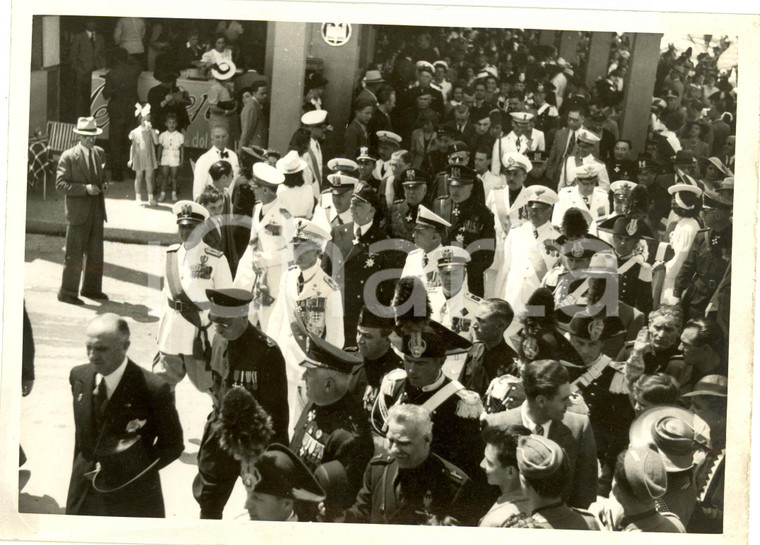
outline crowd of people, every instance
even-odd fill
[[[198,391],[210,394],[212,411],[204,429],[193,492],[203,518],[219,518],[239,476],[247,488],[251,519],[677,532],[722,532],[731,272],[735,89],[714,63],[721,49],[696,57],[669,49],[660,57],[645,149],[632,157],[633,143],[620,137],[618,123],[629,56],[625,37],[614,38],[608,74],[589,88],[552,45],[539,45],[536,33],[515,30],[425,29],[380,35],[378,61],[367,69],[355,94],[340,156],[328,159],[321,150],[332,129],[320,98],[330,84],[317,73],[308,74],[301,121],[286,151],[269,149],[265,138],[235,146],[224,122],[211,127],[212,146],[195,164],[192,199],[175,202],[179,243],[167,248],[162,313],[152,374],[128,360],[129,328],[115,315],[98,316],[86,331],[90,363],[72,371],[77,448],[67,513],[163,517],[158,470],[180,456],[182,439],[170,392],[187,375]],[[61,156],[56,187],[65,194],[69,224],[61,301],[80,305],[78,282],[86,255],[82,296],[102,299],[103,150],[93,144],[99,128],[86,117],[76,127],[81,143]],[[121,384],[126,380],[139,392],[129,406]],[[211,69],[225,76],[224,59]],[[264,97],[267,87],[246,90]]]

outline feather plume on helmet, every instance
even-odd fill
[[[426,288],[422,281],[418,277],[407,276],[399,279],[395,287],[393,298],[391,304],[394,310],[395,316],[396,328],[399,333],[417,331],[421,331],[429,321],[432,311]]]
[[[263,409],[250,392],[240,387],[233,387],[223,396],[221,412],[220,447],[238,460],[255,459],[263,453],[274,434],[271,417]]]
[[[645,185],[641,184],[637,184],[629,193],[626,200],[626,216],[629,218],[644,219],[647,215],[650,207],[649,202],[648,191]]]

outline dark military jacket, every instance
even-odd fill
[[[362,365],[358,366],[351,376],[349,382],[349,390],[362,405],[368,414],[370,413],[380,388],[381,383],[384,376],[395,369],[402,368],[403,364],[398,355],[389,347],[385,354],[375,360],[368,360],[365,358]]]
[[[452,462],[470,476],[477,476],[484,447],[480,434],[479,417],[482,411],[482,405],[478,395],[465,389],[454,391],[439,405],[431,411],[434,432],[431,451]],[[440,390],[453,381],[443,375],[428,392],[412,386],[406,378],[406,373],[402,368],[388,374],[384,379],[371,415],[373,427],[385,436],[385,411],[398,403],[409,403],[422,406]]]
[[[627,159],[620,161],[613,159],[608,160],[606,165],[610,183],[620,180],[634,181],[637,179],[638,171],[638,164],[634,161]]]
[[[243,387],[250,392],[263,408],[272,418],[275,434],[272,441],[287,444],[289,424],[289,412],[287,396],[287,379],[284,359],[276,342],[249,323],[243,334],[236,340],[228,341],[220,335],[215,335],[212,344],[212,355],[211,364],[214,383],[213,390],[215,409],[220,410],[222,400],[228,389],[235,387]]]
[[[391,218],[389,224],[389,233],[392,238],[404,239],[413,242],[412,235],[416,222],[418,211],[418,206],[411,206],[403,199],[399,199],[394,202],[391,207]]]
[[[518,357],[515,351],[507,345],[505,341],[501,340],[500,344],[489,350],[483,342],[475,342],[469,352],[459,375],[459,381],[468,389],[474,391],[483,397],[491,382],[496,378],[508,373]]]
[[[543,507],[533,512],[532,517],[535,527],[550,529],[589,530],[599,530],[600,528],[593,514],[587,511],[570,507],[561,502],[557,504]]]
[[[360,522],[364,523],[418,525],[440,524],[446,517],[453,517],[461,524],[473,524],[473,520],[469,515],[469,510],[470,480],[460,469],[436,455],[431,453],[421,465],[412,469],[401,469],[394,458],[386,455],[377,456],[369,463],[364,474],[363,484],[354,504],[346,514],[346,522]]]
[[[374,452],[374,446],[366,416],[361,406],[350,393],[346,393],[339,401],[327,406],[319,406],[311,402],[306,405],[296,426],[290,448],[307,466],[314,474],[320,466],[327,475],[327,484],[337,483],[333,488],[326,486],[327,497],[325,504],[328,511],[345,509],[353,504],[354,499],[362,484],[362,476],[366,467]]]
[[[475,296],[484,297],[484,282],[483,275],[486,269],[492,264],[494,256],[495,230],[493,214],[489,209],[472,197],[461,203],[454,203],[450,197],[441,197],[434,201],[433,212],[445,219],[452,225],[448,232],[449,243],[468,249],[471,253],[471,261],[466,265],[469,289]],[[484,247],[475,252],[470,249],[470,245],[477,241],[483,241]]]
[[[646,315],[652,310],[653,306],[652,277],[652,268],[650,264],[645,262],[636,256],[632,256],[625,260],[620,259],[618,267],[622,267],[630,259],[637,260],[634,264],[624,272],[618,276],[618,292],[619,300],[639,310]]]
[[[693,314],[703,314],[706,308],[727,270],[731,260],[732,226],[721,232],[717,232],[711,229],[699,231],[688,255],[675,280],[674,294],[682,298],[682,306],[686,309],[691,307]]]

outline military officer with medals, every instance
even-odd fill
[[[365,305],[360,313],[356,331],[356,341],[358,352],[362,359],[362,364],[353,371],[349,384],[349,389],[361,402],[368,415],[370,414],[381,385],[381,381],[386,374],[403,366],[400,358],[392,348],[390,336],[393,332],[395,324],[393,317],[384,317],[374,313]]]
[[[250,393],[271,418],[274,442],[287,442],[289,415],[287,395],[288,389],[284,359],[276,342],[250,323],[248,317],[252,294],[246,290],[232,289],[208,289],[206,293],[211,303],[210,316],[216,332],[213,342],[211,364],[214,381],[213,392],[214,406],[205,428],[198,455],[198,473],[193,484],[193,494],[201,509],[201,519],[221,519],[225,505],[240,474],[240,462],[224,449],[221,437],[222,401],[229,389],[242,388]]]
[[[553,130],[558,128],[559,122],[559,113],[556,107],[546,101],[547,93],[554,93],[555,87],[551,82],[537,82],[534,87],[533,92],[533,106],[536,111],[534,122],[535,128],[547,135]],[[547,146],[551,148],[550,141]]]
[[[375,132],[378,142],[378,146],[377,150],[379,157],[376,162],[373,171],[374,178],[381,181],[388,177],[393,175],[393,169],[391,163],[393,153],[399,150],[402,142],[402,137],[397,134],[390,131],[383,130]]]
[[[627,213],[627,203],[632,191],[637,185],[636,183],[626,180],[620,179],[610,183],[610,190],[612,193],[612,210],[611,215],[623,215]]]
[[[505,242],[504,259],[499,265],[495,285],[502,288],[496,296],[507,301],[518,315],[526,312],[525,303],[535,290],[540,287],[544,275],[555,266],[558,258],[553,241],[562,234],[550,221],[553,206],[558,202],[558,195],[546,186],[531,186],[526,189],[525,199],[528,221],[510,231]]]
[[[461,468],[468,476],[478,477],[482,446],[479,430],[479,416],[483,411],[480,396],[476,393],[465,389],[461,383],[446,376],[442,369],[447,357],[459,353],[466,353],[471,346],[470,342],[435,321],[427,319],[415,326],[399,326],[398,318],[396,331],[401,337],[404,368],[392,371],[384,377],[372,411],[372,425],[376,432],[385,436],[388,430],[387,423],[388,410],[395,405],[408,403],[422,406],[431,412],[435,433],[431,447],[431,451]]]
[[[327,520],[333,521],[341,519],[344,511],[352,505],[362,483],[363,472],[373,455],[374,448],[366,413],[362,407],[349,390],[350,376],[355,367],[361,364],[361,360],[329,343],[307,330],[303,322],[298,317],[292,325],[294,336],[303,354],[300,365],[303,375],[307,402],[295,426],[290,448],[314,474],[326,492],[325,507]]]
[[[288,374],[289,392],[288,401],[291,413],[291,421],[295,420],[300,413],[299,393],[301,352],[293,337],[290,325],[296,313],[301,317],[309,331],[333,345],[342,347],[344,343],[343,304],[339,286],[320,266],[320,257],[330,235],[312,222],[303,218],[295,218],[295,230],[292,240],[292,249],[295,262],[283,276],[278,299],[271,320],[272,337],[278,340],[283,350]]]
[[[473,188],[477,175],[474,170],[466,166],[448,165],[446,172],[450,195],[436,199],[433,206],[433,211],[452,225],[448,230],[449,243],[467,249],[471,256],[470,262],[466,265],[469,288],[474,295],[482,297],[484,293],[484,272],[493,263],[495,234],[493,213],[474,195]]]
[[[563,174],[558,185],[558,192],[567,187],[574,185],[578,172],[584,172],[581,167],[594,167],[594,171],[598,179],[598,185],[605,193],[609,190],[610,182],[605,164],[598,160],[593,154],[594,150],[598,150],[600,138],[590,131],[584,128],[580,128],[576,133],[576,153],[567,157],[563,170]]]
[[[641,251],[641,240],[653,240],[653,235],[644,219],[637,218],[627,215],[612,217],[598,224],[600,231],[607,231],[612,233],[612,243],[618,263],[618,294],[619,300],[647,314],[653,309],[652,289],[652,266],[646,262],[645,258]]]
[[[715,190],[705,189],[701,214],[706,228],[698,233],[689,253],[676,278],[674,294],[679,297],[687,319],[705,316],[709,310],[710,302],[729,268],[731,261],[732,227],[731,216],[733,203],[731,199]]]
[[[514,152],[522,154],[535,151],[546,151],[544,133],[539,130],[535,130],[532,125],[534,114],[527,112],[509,112],[512,119],[512,131],[495,142],[493,150],[491,170],[494,174],[499,174],[501,170],[501,157],[508,152]]]
[[[446,157],[446,164],[443,169],[436,174],[431,184],[431,188],[429,191],[428,202],[432,202],[433,200],[450,194],[448,184],[446,167],[453,165],[461,165],[468,166],[470,162],[470,148],[466,143],[460,140],[455,140],[450,144]],[[473,184],[477,184],[477,188],[476,193],[484,200],[484,189],[482,192],[482,181],[476,174],[476,180]]]
[[[632,148],[631,141],[623,139],[618,139],[613,148],[613,155],[607,162],[607,170],[610,177],[610,181],[613,182],[620,180],[634,180],[638,179],[638,174],[637,170],[638,163],[628,158]]]
[[[391,207],[390,234],[394,238],[412,241],[415,227],[420,207],[428,201],[428,193],[430,182],[430,177],[428,173],[420,169],[409,168],[404,171],[401,183],[405,197],[394,202]]]
[[[500,177],[502,187],[493,189],[486,198],[486,205],[493,214],[495,219],[495,251],[493,263],[486,273],[484,288],[484,295],[488,297],[493,296],[496,290],[495,281],[498,266],[505,258],[504,254],[506,238],[511,228],[516,227],[527,221],[527,214],[524,206],[528,203],[524,201],[526,176],[532,171],[532,164],[526,156],[515,152],[507,152],[502,157],[502,173]]]
[[[628,431],[635,417],[628,390],[625,373],[625,363],[613,362],[611,358],[603,353],[604,342],[613,337],[622,335],[625,331],[622,321],[616,316],[589,315],[586,311],[575,315],[566,327],[570,342],[582,359],[583,366],[566,366],[570,379],[572,393],[581,393],[587,407],[601,466],[598,494],[606,497],[610,492],[615,464],[618,454],[628,445]]]
[[[468,340],[472,339],[472,326],[477,309],[482,299],[470,293],[467,284],[466,265],[470,262],[470,257],[466,250],[455,246],[446,246],[440,252],[437,265],[441,282],[440,286],[428,290],[432,310],[431,318]],[[453,378],[458,377],[467,355],[463,353],[447,357],[443,370],[446,375]]]
[[[347,512],[345,522],[354,523],[424,525],[474,525],[480,513],[473,512],[472,495],[474,491],[470,480],[462,470],[430,450],[435,436],[439,430],[433,427],[430,412],[420,405],[403,404],[393,406],[388,413],[388,434],[392,445],[389,454],[380,454],[371,460],[364,474],[363,484],[354,504]]]
[[[356,327],[363,304],[375,308],[379,305],[386,306],[390,304],[396,277],[387,272],[400,268],[405,255],[402,251],[387,247],[387,236],[380,227],[381,218],[380,207],[381,199],[375,191],[366,186],[351,195],[351,208],[354,219],[351,245],[343,260],[339,262],[324,260],[324,268],[340,287],[343,293],[344,308],[343,322],[345,346],[355,346]]]
[[[162,296],[165,302],[158,329],[158,351],[153,363],[153,372],[165,380],[174,388],[187,374],[195,387],[202,392],[209,392],[213,384],[209,362],[210,352],[208,311],[208,301],[205,290],[211,288],[226,288],[232,286],[232,278],[229,266],[223,253],[208,246],[202,239],[202,229],[197,229],[210,215],[203,206],[191,201],[179,201],[173,205],[173,214],[177,217],[178,233],[181,243],[170,246],[166,252],[166,273]]]
[[[277,197],[277,189],[284,180],[284,175],[272,165],[261,162],[254,164],[252,169],[253,177],[252,182],[257,201],[252,214],[251,239],[240,261],[234,282],[234,287],[251,291],[253,298],[249,318],[252,324],[258,324],[262,331],[270,333],[269,322],[279,294],[282,275],[292,258],[287,243],[291,239],[294,227],[292,215],[281,204]]]
[[[438,268],[438,260],[443,249],[442,242],[446,235],[446,229],[452,227],[450,223],[428,209],[424,206],[420,205],[414,228],[414,241],[417,249],[410,251],[406,258],[401,277],[413,276],[419,278],[428,291],[440,285],[440,278]]]
[[[574,181],[574,185],[561,189],[558,194],[560,202],[555,206],[552,220],[556,225],[560,224],[567,209],[574,207],[587,211],[591,218],[590,226],[595,228],[594,220],[607,216],[610,212],[610,207],[608,191],[600,187],[600,171],[594,163],[576,168],[571,167],[569,171]]]
[[[326,176],[330,187],[321,193],[319,202],[315,208],[312,221],[328,232],[337,226],[350,224],[353,220],[350,209],[350,197],[357,183],[358,165],[353,160],[341,158],[335,158],[328,161],[327,166],[332,172]]]
[[[315,223],[331,234],[331,238],[325,249],[323,260],[323,267],[328,261],[334,264],[342,262],[353,246],[355,228],[353,215],[350,207],[352,195],[359,181],[355,176],[355,171],[337,171],[328,175],[328,181],[330,188],[323,195],[323,199],[332,200],[333,204],[327,208],[335,213],[344,208],[346,209],[336,214],[329,226],[327,213],[315,212]],[[332,276],[336,272],[330,272]]]

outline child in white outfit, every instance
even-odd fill
[[[150,205],[154,207],[156,203],[153,184],[154,172],[157,166],[157,161],[155,147],[158,143],[158,131],[153,128],[151,123],[150,104],[143,106],[137,103],[135,115],[140,121],[139,126],[132,130],[128,136],[131,141],[130,158],[128,165],[135,171],[135,196],[137,204],[142,204],[141,193],[142,182],[145,178]]]
[[[163,180],[163,186],[159,197],[159,201],[165,201],[167,189],[171,186],[171,195],[172,201],[177,201],[177,176],[179,168],[184,163],[184,136],[181,132],[177,131],[177,119],[175,115],[169,114],[166,118],[165,122],[167,130],[161,133],[159,139],[160,173]]]

